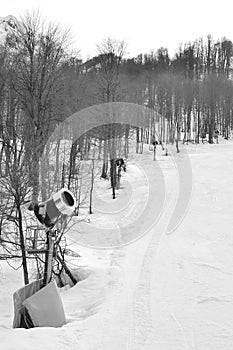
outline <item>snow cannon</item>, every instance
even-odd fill
[[[52,228],[61,214],[65,215],[70,216],[72,215],[75,209],[75,205],[76,201],[72,193],[67,189],[63,188],[56,193],[51,196],[48,200],[34,205],[33,209],[35,214],[37,218],[42,224],[48,228]],[[30,211],[30,206],[29,209]]]

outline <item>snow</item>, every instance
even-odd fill
[[[233,182],[232,178],[233,158],[233,142],[221,140],[219,145],[187,145],[192,171],[192,196],[188,210],[179,227],[171,234],[166,234],[166,228],[175,206],[179,190],[177,172],[170,156],[163,156],[162,151],[158,149],[156,162],[151,161],[154,155],[146,149],[144,155],[137,155],[129,163],[128,169],[122,178],[122,188],[117,194],[118,198],[113,205],[108,182],[101,181],[95,191],[94,214],[89,217],[90,222],[83,222],[82,233],[78,233],[76,227],[68,236],[72,249],[78,252],[83,258],[72,260],[72,265],[78,263],[80,267],[77,271],[82,279],[75,287],[62,289],[61,294],[68,323],[60,328],[11,329],[13,314],[12,295],[14,291],[22,286],[22,270],[14,271],[4,262],[0,261],[0,325],[1,349],[8,350],[34,349],[125,350],[213,350],[233,350],[233,238],[232,231],[233,217],[231,213],[233,205]],[[162,173],[166,189],[166,200],[157,221],[149,231],[139,237],[125,244],[124,237],[118,237],[119,247],[104,249],[100,234],[95,234],[94,230],[100,232],[108,224],[108,231],[116,230],[120,222],[123,228],[133,224],[147,203],[149,194],[147,187],[152,168],[157,163]],[[183,159],[181,145],[180,162]],[[108,243],[111,237],[107,236]]]

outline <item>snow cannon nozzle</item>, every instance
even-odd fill
[[[63,188],[54,194],[47,200],[43,202],[32,205],[32,204],[29,205],[28,210],[33,210],[37,218],[42,224],[48,228],[52,228],[56,224],[57,220],[60,216],[60,215],[64,215],[71,216],[75,210],[75,206],[76,202],[74,197],[72,193],[67,189]]]

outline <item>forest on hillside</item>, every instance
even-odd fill
[[[233,125],[233,83],[232,79],[233,57],[233,42],[225,38],[215,41],[211,36],[181,45],[173,58],[169,57],[168,50],[162,47],[148,53],[142,53],[133,58],[125,58],[126,43],[108,39],[104,40],[97,46],[97,55],[84,62],[79,56],[70,52],[69,32],[63,31],[59,26],[44,23],[40,16],[27,14],[8,32],[5,42],[0,47],[0,221],[0,259],[22,258],[24,269],[25,283],[28,283],[27,261],[28,257],[25,244],[24,212],[23,207],[25,203],[43,201],[55,190],[66,186],[74,192],[79,206],[81,201],[91,197],[96,170],[94,160],[101,164],[100,176],[108,178],[109,170],[112,188],[116,187],[116,171],[115,159],[119,157],[127,158],[129,150],[129,142],[134,137],[136,141],[136,152],[142,151],[140,145],[158,140],[164,143],[192,142],[197,143],[206,141],[213,144],[217,132],[226,139],[230,138]],[[133,103],[154,112],[148,120],[148,124],[140,127],[115,122],[96,127],[82,135],[76,141],[71,128],[55,142],[47,142],[55,129],[71,115],[92,106],[114,102]],[[42,156],[50,151],[53,155],[53,164]],[[64,257],[63,251],[60,260]]]

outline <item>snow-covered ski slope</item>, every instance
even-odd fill
[[[74,287],[60,292],[62,297],[67,318],[67,324],[61,328],[37,328],[29,330],[19,329],[15,330],[11,329],[13,312],[12,293],[22,285],[22,272],[12,270],[2,261],[0,271],[0,348],[4,350],[50,349],[111,350],[233,350],[233,176],[233,141],[221,141],[220,145],[187,145],[192,168],[192,196],[188,210],[179,227],[170,235],[166,235],[166,227],[174,209],[179,191],[177,172],[171,159],[162,155],[162,151],[158,149],[157,160],[164,177],[166,192],[165,203],[157,221],[150,231],[130,244],[123,244],[114,249],[99,249],[103,241],[98,242],[99,237],[93,229],[107,227],[107,231],[123,225],[127,222],[133,225],[139,212],[145,207],[148,196],[147,181],[145,175],[141,169],[146,166],[151,167],[152,152],[147,151],[142,155],[137,155],[133,161],[129,162],[127,173],[122,177],[122,185],[112,214],[104,214],[105,207],[112,205],[111,194],[108,183],[102,182],[97,187],[98,199],[95,203],[95,213],[91,217],[89,223],[83,225],[81,231],[73,227],[69,237],[73,249],[82,255],[80,272],[84,279]],[[122,242],[122,229],[117,241]],[[107,243],[111,239],[106,232]],[[124,203],[124,212],[120,211]],[[96,248],[86,247],[90,244]],[[182,146],[180,157],[182,160]]]

